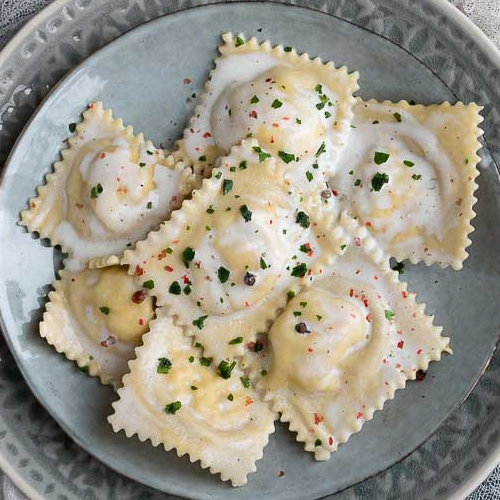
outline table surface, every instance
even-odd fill
[[[23,25],[28,20],[54,0],[0,0],[0,51]],[[448,0],[460,9],[488,35],[500,49],[500,0]],[[500,464],[483,483],[471,494],[467,500],[491,500],[500,499]],[[0,500],[26,500],[24,496],[0,470]]]

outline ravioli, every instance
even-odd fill
[[[141,342],[142,335],[148,331],[148,324],[153,315],[153,302],[146,289],[138,288],[135,279],[127,273],[127,269],[122,266],[113,266],[100,269],[90,269],[74,272],[64,270],[60,271],[61,279],[53,283],[54,291],[49,293],[49,301],[40,326],[40,335],[59,352],[64,354],[68,359],[76,361],[81,371],[100,378],[103,384],[110,384],[117,388],[121,385],[123,375],[128,372],[128,361],[134,357],[134,350]]]
[[[200,461],[201,468],[209,468],[212,474],[220,473],[223,481],[230,480],[235,487],[247,483],[247,474],[256,470],[255,462],[261,458],[270,433],[274,432],[274,415],[266,404],[260,400],[241,370],[236,366],[228,373],[207,365],[200,349],[192,346],[192,340],[185,337],[180,328],[175,326],[163,307],[157,310],[158,318],[151,323],[151,330],[144,338],[144,343],[137,351],[137,358],[130,363],[131,372],[124,377],[124,386],[118,392],[120,399],[113,404],[114,413],[108,419],[116,433],[123,429],[128,438],[136,433],[141,442],[150,439],[153,446],[163,445],[167,451],[175,448],[178,456],[188,454],[191,462]]]
[[[46,184],[38,187],[38,196],[29,201],[29,210],[22,212],[20,224],[50,240],[53,245],[59,244],[70,257],[67,266],[74,270],[84,268],[91,259],[96,259],[101,265],[117,263],[124,250],[140,239],[167,217],[172,209],[180,205],[183,196],[189,193],[195,180],[190,169],[185,169],[182,163],[175,165],[172,157],[165,158],[164,151],[155,148],[150,141],[145,141],[141,133],[135,137],[131,127],[123,127],[121,119],[113,119],[111,111],[103,109],[101,102],[91,104],[83,114],[83,121],[74,127],[74,133],[68,140],[69,148],[61,151],[62,160],[55,163],[54,172],[46,176]]]
[[[357,89],[358,72],[349,73],[346,67],[336,68],[332,62],[324,63],[318,58],[311,60],[307,54],[298,55],[292,47],[273,46],[267,41],[260,45],[254,37],[246,41],[242,35],[236,36],[229,32],[222,36],[224,43],[219,49],[221,56],[216,61],[216,67],[211,73],[202,100],[184,133],[184,137],[174,155],[189,164],[193,164],[196,171],[208,174],[218,158],[229,153],[230,149],[249,136],[256,138],[259,144],[286,166],[285,175],[304,191],[315,189],[319,183],[324,183],[323,170],[328,168],[346,142],[355,101],[353,94]]]
[[[407,292],[407,284],[398,282],[398,274],[390,269],[387,258],[364,227],[352,232],[353,238],[343,255],[334,261],[320,277],[294,297],[274,323],[268,335],[268,349],[260,352],[252,362],[245,362],[252,369],[252,378],[259,378],[258,387],[264,394],[264,399],[270,401],[273,410],[281,413],[281,420],[290,423],[290,430],[297,432],[297,440],[305,443],[305,450],[314,452],[316,460],[324,460],[354,433],[360,430],[364,422],[371,419],[375,411],[382,408],[385,401],[394,397],[395,390],[405,386],[406,380],[416,378],[417,370],[426,370],[430,361],[439,360],[443,351],[449,351],[449,339],[441,336],[442,327],[433,326],[433,317],[424,314],[424,305],[416,303],[415,294]]]
[[[442,267],[451,266],[458,271],[467,256],[465,248],[471,243],[467,235],[474,230],[469,221],[475,216],[472,208],[476,200],[474,193],[477,187],[475,180],[479,172],[476,167],[480,159],[476,151],[481,147],[477,138],[483,133],[478,126],[482,119],[479,112],[482,108],[474,104],[465,105],[461,103],[451,105],[447,102],[431,106],[411,105],[404,101],[397,103],[359,100],[354,109],[353,129],[346,148],[342,152],[330,181],[331,187],[336,191],[342,207],[360,219],[389,254],[399,260],[409,259],[413,264],[423,260],[428,265],[437,263]]]
[[[208,356],[214,357],[217,361],[240,355],[246,343],[253,341],[255,333],[266,329],[267,324],[286,300],[286,291],[320,271],[323,264],[320,241],[327,240],[327,233],[315,233],[315,227],[325,226],[317,223],[314,214],[303,212],[291,187],[283,178],[283,170],[276,160],[253,140],[248,140],[232,150],[231,155],[221,160],[221,168],[215,169],[212,178],[205,180],[201,189],[193,192],[191,200],[187,200],[158,231],[150,234],[146,241],[138,243],[135,250],[125,251],[123,263],[129,265],[129,272],[155,284],[152,290],[160,306],[165,306],[176,319],[177,324],[185,326],[188,335],[194,335],[203,346]]]

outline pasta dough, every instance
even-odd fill
[[[358,217],[390,255],[399,260],[409,259],[413,264],[422,260],[429,265],[437,262],[442,268],[450,265],[455,269],[460,269],[467,255],[465,248],[471,243],[467,236],[473,229],[469,221],[475,216],[472,207],[476,200],[473,194],[477,187],[475,179],[479,173],[476,166],[480,159],[476,152],[480,147],[478,137],[483,133],[477,126],[482,120],[479,112],[482,108],[474,104],[465,105],[461,103],[453,105],[446,103],[431,106],[411,105],[404,101],[397,103],[359,100],[354,109],[353,129],[347,146],[341,154],[330,182],[332,188],[336,191],[342,207]]]
[[[217,372],[214,366],[207,366],[200,349],[192,346],[192,341],[183,335],[181,329],[176,327],[161,307],[157,312],[158,318],[151,323],[151,330],[144,338],[144,345],[137,350],[137,358],[130,363],[131,372],[124,377],[124,387],[118,391],[120,398],[113,406],[114,412],[108,419],[116,433],[123,429],[128,437],[137,434],[141,442],[150,439],[154,447],[161,444],[168,450],[175,448],[179,457],[187,453],[192,463],[199,460],[202,468],[209,468],[211,473],[220,473],[222,480],[231,480],[234,487],[247,483],[247,474],[256,470],[255,461],[261,458],[270,433],[274,432],[274,414],[269,410],[268,405],[260,400],[238,367],[234,367],[227,378],[227,372]]]

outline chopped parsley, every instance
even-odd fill
[[[146,163],[143,162],[139,162],[139,166],[142,168],[146,166]]]
[[[260,163],[264,162],[266,159],[271,157],[272,156],[268,153],[264,151],[259,147],[257,146],[255,146],[251,149],[258,154],[259,162]]]
[[[165,406],[164,409],[165,412],[170,414],[174,414],[182,407],[182,403],[179,401],[175,401]]]
[[[420,180],[422,177],[422,175],[420,174],[413,174],[412,177],[413,180]]]
[[[294,267],[291,272],[291,275],[295,277],[300,277],[300,278],[304,277],[307,272],[307,265],[304,263],[300,263]]]
[[[219,365],[217,369],[217,371],[218,375],[224,379],[229,379],[231,376],[232,371],[236,365],[236,361],[233,361],[230,365],[228,361],[222,360]]]
[[[152,203],[151,201],[147,203],[147,209],[152,209]]]
[[[195,252],[193,248],[191,247],[186,247],[182,253],[182,259],[184,264],[186,268],[189,268],[189,264],[195,257]]]
[[[263,257],[261,255],[260,260],[260,268],[263,270],[267,269],[268,266]]]
[[[206,160],[206,156],[204,155],[200,156],[198,159],[198,161],[203,162],[207,161]]]
[[[266,376],[268,372],[266,371],[268,370],[262,370],[261,373],[262,376]]]
[[[251,380],[247,377],[242,377],[244,376],[240,377],[240,380],[244,388],[249,388],[251,384],[250,381]]]
[[[191,386],[191,390],[198,390],[198,387],[193,385]]]
[[[382,173],[378,172],[372,177],[371,184],[374,191],[380,191],[384,184],[388,183],[389,181],[389,177],[386,173]]]
[[[235,47],[238,47],[244,44],[246,42],[239,36],[237,36],[235,40]]]
[[[206,213],[211,214],[213,214],[215,210],[214,209],[212,205],[211,205],[206,209]]]
[[[389,159],[390,155],[388,153],[380,152],[376,151],[374,155],[374,162],[378,165],[385,163]]]
[[[215,174],[215,177],[216,179],[220,179],[222,175],[222,173],[223,172],[219,171]]]
[[[191,292],[191,288],[189,284],[188,284],[184,287],[183,291],[185,294],[186,295],[190,295]]]
[[[176,295],[180,295],[181,293],[181,286],[178,281],[173,281],[169,288],[169,293]]]
[[[302,227],[306,229],[310,226],[310,219],[308,215],[304,212],[300,210],[297,214],[296,219],[296,223],[297,223]]]
[[[169,359],[165,357],[160,357],[162,358],[158,358],[157,374],[158,373],[163,374],[167,374],[171,368],[172,367],[172,363]]]
[[[280,100],[276,99],[271,103],[272,108],[276,109],[280,108],[283,104]]]
[[[220,266],[217,272],[219,280],[221,283],[225,283],[228,279],[230,275],[230,271],[224,267],[222,266]]]
[[[103,192],[103,188],[101,184],[99,183],[91,189],[90,194],[91,198],[96,198]]]
[[[306,177],[310,183],[312,181],[314,176],[313,175],[310,171],[306,171]]]
[[[149,155],[153,155],[153,152],[149,150],[146,150],[146,153]]]
[[[284,52],[290,52],[292,51],[292,47],[288,46],[286,46],[283,48]]]
[[[403,274],[405,265],[404,262],[399,262],[397,260],[395,264],[391,266],[391,269],[398,272],[399,274]]]
[[[411,168],[412,167],[415,165],[414,163],[408,160],[404,160],[403,163],[406,166]]]
[[[354,181],[354,186],[360,186],[361,184],[361,179],[356,179],[355,183]]]
[[[256,340],[253,346],[253,352],[257,353],[258,352],[262,351],[264,347],[264,343],[260,340]]]
[[[279,151],[278,154],[279,157],[287,164],[295,160],[295,155],[284,151]]]
[[[340,250],[343,251],[346,247],[347,245],[346,244],[342,244],[341,246],[340,244]]]
[[[245,160],[243,161],[241,161],[239,165],[239,169],[242,170],[246,169],[247,167],[247,161]]]
[[[228,342],[229,345],[234,345],[241,344],[243,341],[243,337],[241,336],[233,339]]]
[[[255,95],[251,98],[250,102],[251,104],[255,104],[259,102],[259,98]]]
[[[301,119],[297,118],[296,119],[296,123],[300,125],[301,123],[302,125],[302,123]]]
[[[290,300],[294,298],[295,296],[295,292],[293,290],[289,290],[287,293],[287,298]]]
[[[200,357],[199,360],[200,364],[203,366],[209,367],[210,366],[212,362],[212,358],[202,357]]]
[[[322,446],[322,442],[319,438],[315,440],[315,447],[317,447]]]
[[[70,123],[68,127],[70,132],[73,133],[76,131],[76,123]]]
[[[150,290],[154,288],[154,281],[152,280],[148,280],[144,282],[143,283],[143,288],[149,289]]]
[[[385,310],[385,317],[390,321],[392,321],[395,315],[395,313],[389,310]]]
[[[234,397],[232,393],[230,393],[227,397],[227,398],[229,401],[233,401]]]
[[[317,157],[318,157],[326,151],[326,145],[324,140],[318,149],[315,155]]]
[[[208,316],[206,315],[202,316],[200,316],[200,317],[192,321],[192,324],[201,330],[204,328],[204,323]]]
[[[222,191],[223,195],[225,195],[229,193],[233,188],[233,181],[229,179],[224,179],[223,182],[222,187]]]
[[[240,207],[240,212],[245,221],[246,222],[247,222],[251,221],[252,217],[252,212],[249,210],[247,205],[245,204],[241,206]]]
[[[401,122],[402,121],[402,117],[401,117],[400,113],[396,112],[394,113],[393,114],[393,115],[397,122]]]
[[[326,119],[327,118],[330,118],[332,115],[329,111],[325,111],[324,115]]]
[[[193,363],[194,361],[194,356],[190,356],[188,359],[190,363]]]
[[[109,307],[105,306],[103,306],[99,308],[100,312],[106,315],[108,315],[110,311]]]

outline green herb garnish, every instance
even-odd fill
[[[157,373],[163,374],[167,374],[171,368],[172,367],[172,363],[169,359],[165,357],[157,358],[159,362],[157,368]]]

